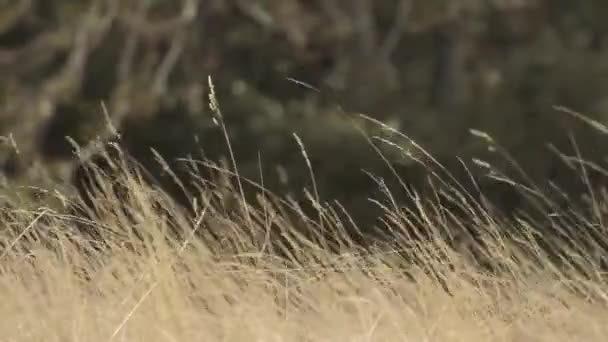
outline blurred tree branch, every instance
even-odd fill
[[[37,91],[25,88],[10,99],[14,104],[8,106],[14,110],[7,113],[12,119],[12,124],[3,128],[10,133],[18,146],[18,150],[5,151],[3,158],[5,170],[11,170],[15,173],[28,173],[36,163],[40,161],[39,140],[43,131],[51,120],[59,103],[72,100],[80,91],[89,54],[95,49],[107,33],[116,14],[115,0],[109,0],[105,3],[109,7],[104,11],[100,2],[93,3],[88,12],[71,30],[73,36],[70,50],[62,67],[53,75],[39,85]],[[57,36],[51,35],[45,35],[46,40],[37,36],[36,45],[54,45],[47,40]]]
[[[310,94],[285,87],[283,76],[290,76],[335,92],[346,107],[407,128],[428,141],[434,151],[450,151],[466,139],[461,136],[469,124],[487,125],[500,132],[507,125],[503,115],[493,114],[497,105],[502,113],[510,111],[509,122],[534,125],[529,117],[512,113],[536,113],[557,98],[579,105],[597,106],[603,78],[589,76],[592,70],[601,76],[605,46],[605,26],[600,19],[604,5],[602,1],[564,2],[505,0],[313,0],[250,1],[240,0],[191,0],[169,1],[143,0],[0,0],[0,71],[4,77],[0,85],[0,134],[13,137],[19,148],[18,159],[10,143],[0,154],[1,169],[15,177],[30,172],[32,163],[71,159],[70,149],[61,144],[57,153],[46,150],[49,145],[60,145],[67,134],[82,144],[96,137],[103,141],[111,140],[116,132],[104,129],[107,120],[119,131],[128,131],[135,136],[158,139],[178,152],[192,129],[208,138],[204,92],[208,73],[217,76],[223,91],[237,98],[226,104],[227,117],[233,119],[243,157],[256,154],[248,140],[257,139],[281,160],[285,147],[280,137],[282,131],[303,124],[286,113],[308,113],[326,108],[324,94]],[[307,134],[325,142],[337,131],[344,131],[341,120],[333,127],[315,127]],[[515,127],[516,135],[504,135],[512,143],[531,138]],[[188,119],[180,128],[166,129],[177,121],[171,115]],[[223,145],[205,142],[217,154]],[[104,102],[107,118],[101,114],[100,102]],[[148,122],[150,130],[137,129]],[[319,148],[319,156],[328,153]]]
[[[33,0],[19,0],[14,3],[12,8],[7,9],[3,9],[0,13],[0,35],[4,34],[8,31],[14,28],[19,21],[30,12],[33,6]]]

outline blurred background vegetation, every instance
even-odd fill
[[[90,0],[0,0],[0,135],[4,136],[0,159],[0,171],[5,189],[15,184],[38,184],[48,179],[69,185],[70,174],[78,163],[68,136],[84,147],[94,139],[111,139],[106,117],[122,135],[124,148],[155,172],[161,172],[149,148],[154,148],[170,161],[191,155],[196,159],[225,160],[228,152],[221,129],[215,124],[208,103],[208,76],[212,76],[241,175],[259,181],[261,169],[265,186],[278,193],[302,196],[302,189],[311,187],[309,172],[293,132],[302,139],[314,171],[322,201],[339,201],[364,220],[375,216],[369,197],[378,193],[377,186],[365,171],[384,178],[389,187],[398,183],[362,133],[380,134],[379,129],[358,114],[365,114],[407,134],[455,172],[462,172],[457,156],[468,163],[473,157],[507,168],[503,157],[489,149],[486,141],[470,134],[472,128],[488,133],[523,165],[533,180],[557,182],[570,191],[584,191],[584,185],[572,175],[553,149],[574,155],[574,140],[585,158],[601,161],[606,152],[605,137],[553,106],[568,107],[602,123],[608,114],[608,3],[604,0]],[[396,150],[382,148],[407,184],[421,184],[424,180],[424,170]],[[485,190],[507,209],[516,206],[518,201],[488,180]],[[482,177],[488,171],[471,166],[471,172]],[[294,79],[319,88],[315,90],[290,80]]]

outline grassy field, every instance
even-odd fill
[[[437,193],[453,200],[468,216],[451,216],[440,202],[413,196],[414,207],[406,210],[390,203],[390,189],[384,189],[387,196],[385,222],[391,237],[366,247],[355,243],[344,227],[349,218],[336,207],[315,202],[317,213],[307,216],[289,201],[261,191],[256,204],[244,204],[239,186],[225,193],[202,183],[192,198],[192,215],[187,215],[162,192],[142,182],[134,172],[124,172],[118,180],[99,175],[101,189],[95,194],[95,206],[86,216],[56,207],[28,209],[18,207],[4,210],[0,265],[0,341],[605,341],[608,334],[607,286],[602,271],[604,226],[600,214],[577,212],[553,212],[547,203],[547,215],[554,218],[555,234],[544,240],[537,237],[533,221],[522,219],[511,221],[500,220],[450,182],[436,188]],[[597,194],[592,205],[599,212],[604,199]],[[231,196],[236,205],[226,210],[223,200]],[[56,203],[69,203],[68,197],[58,193]]]

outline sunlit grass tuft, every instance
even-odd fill
[[[222,192],[208,185],[193,193],[191,209],[185,210],[125,167],[119,178],[108,180],[101,173],[96,176],[102,186],[93,195],[96,210],[63,213],[49,209],[13,211],[5,217],[0,264],[0,336],[7,341],[426,341],[543,341],[566,340],[603,341],[608,331],[607,289],[594,258],[576,254],[573,246],[569,252],[572,259],[559,262],[554,256],[563,254],[541,248],[530,224],[520,219],[517,238],[508,237],[500,223],[471,198],[452,196],[470,217],[452,216],[438,202],[419,200],[411,210],[385,205],[387,238],[364,246],[353,242],[336,213],[339,208],[316,204],[320,214],[307,217],[289,202],[266,193],[244,211],[238,207],[246,203],[239,200],[229,209],[222,207]],[[466,225],[476,236],[452,234]],[[574,216],[571,221],[588,228],[592,224]]]

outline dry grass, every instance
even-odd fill
[[[607,288],[592,257],[584,259],[577,272],[559,266],[530,238],[516,243],[499,234],[500,226],[490,215],[475,210],[473,201],[461,199],[477,223],[475,229],[484,230],[486,259],[501,267],[499,272],[483,271],[457,244],[444,243],[441,226],[458,223],[445,220],[445,213],[437,206],[420,205],[417,211],[403,212],[387,206],[387,222],[396,237],[389,243],[371,248],[359,248],[344,235],[338,248],[325,249],[323,236],[302,235],[302,222],[309,231],[341,231],[339,219],[332,219],[328,209],[308,220],[301,217],[298,224],[287,218],[288,203],[260,201],[260,205],[243,210],[221,211],[211,197],[212,189],[202,188],[195,198],[194,217],[183,216],[178,208],[129,173],[122,178],[130,191],[118,198],[102,177],[105,190],[97,194],[97,215],[87,230],[99,233],[106,246],[91,250],[77,218],[48,209],[29,211],[12,210],[6,213],[0,268],[0,331],[1,341],[546,341],[604,341],[608,333],[608,310],[605,299]],[[428,228],[428,240],[415,242],[410,234],[415,221]],[[283,251],[269,240],[282,236]],[[159,203],[173,220],[159,213]],[[206,233],[211,230],[217,232],[215,239]],[[324,225],[314,225],[320,217]]]
[[[484,201],[471,195],[425,151],[399,133],[375,121],[385,131],[406,140],[409,151],[383,138],[375,139],[428,167],[432,192],[426,199],[411,191],[412,207],[402,209],[382,180],[376,180],[386,198],[375,203],[384,208],[384,238],[362,245],[355,242],[350,216],[338,205],[321,204],[315,185],[309,195],[314,213],[307,215],[293,202],[273,195],[257,184],[257,201],[248,201],[233,155],[231,168],[218,168],[213,164],[190,161],[194,175],[201,167],[221,175],[215,180],[184,185],[175,180],[191,198],[191,208],[184,210],[161,191],[148,185],[124,160],[118,160],[119,178],[94,173],[100,188],[92,194],[95,207],[85,212],[64,210],[76,206],[58,192],[54,202],[67,204],[64,208],[31,210],[16,204],[2,212],[3,229],[0,235],[0,341],[527,341],[604,341],[608,333],[608,288],[603,274],[608,236],[603,220],[608,193],[594,190],[587,177],[587,168],[608,172],[574,158],[563,156],[567,163],[581,165],[579,173],[590,190],[589,210],[565,211],[535,185],[512,183],[484,162],[477,161],[490,175],[522,191],[538,212],[509,221],[496,216]],[[228,136],[213,92],[209,95],[215,121]],[[538,236],[538,213],[550,223],[543,237]],[[471,133],[487,141],[495,151],[500,147],[482,131]],[[296,139],[310,168],[303,143]]]

